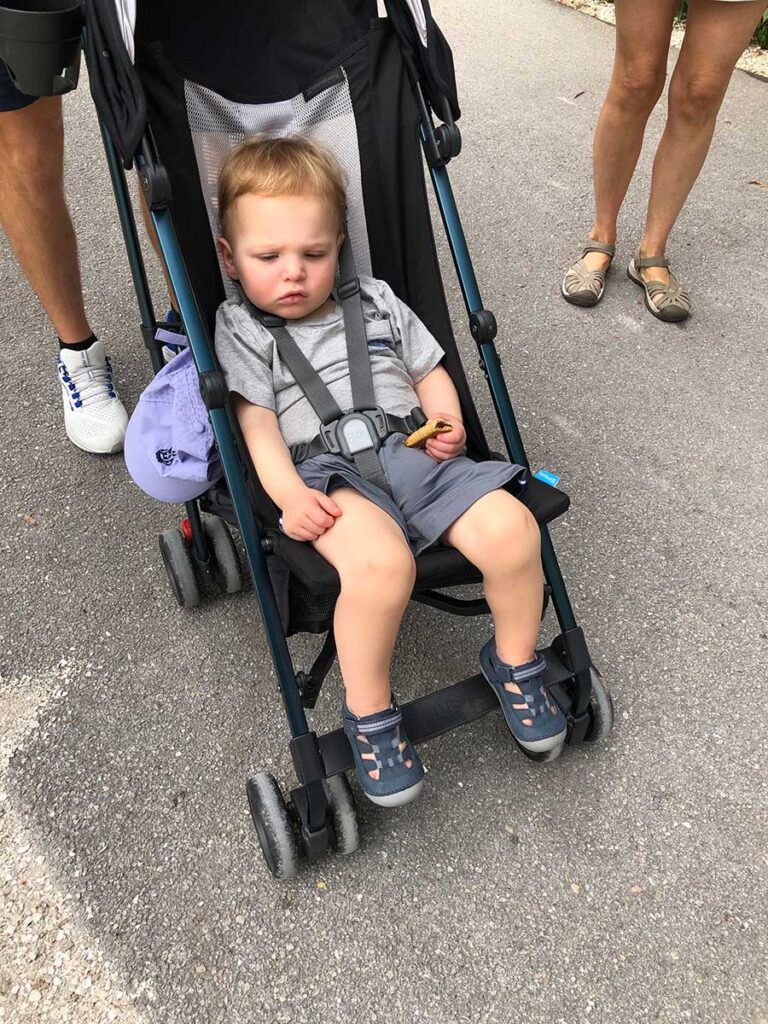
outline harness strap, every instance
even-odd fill
[[[327,387],[284,325],[269,325],[265,323],[275,339],[278,352],[315,411],[322,423],[328,424],[340,418],[343,413]]]
[[[337,293],[342,304],[344,320],[353,408],[357,411],[369,410],[376,406],[371,366],[361,300],[359,282],[351,246],[346,234],[339,256],[339,282]]]
[[[385,473],[378,452],[371,448],[352,455],[355,465],[362,478],[367,480],[386,494],[391,496],[391,488]]]

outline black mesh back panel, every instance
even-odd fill
[[[210,182],[201,183],[190,127],[191,95],[210,90],[215,104],[246,105],[301,103],[328,80],[338,79],[341,66],[356,125],[361,192],[372,274],[383,279],[418,314],[446,351],[445,364],[459,391],[471,449],[482,457],[488,450],[469,392],[450,326],[431,227],[419,141],[417,113],[395,33],[385,19],[374,18],[376,3],[369,0],[292,0],[278,4],[245,0],[214,5],[207,0],[139,0],[136,37],[136,65],[147,95],[148,119],[162,160],[170,175],[173,193],[171,208],[183,255],[202,314],[210,329],[224,293],[204,192],[210,195]]]

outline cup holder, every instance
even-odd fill
[[[61,95],[75,88],[78,80],[81,54],[81,35],[84,21],[82,5],[71,0],[12,0],[12,7],[0,2],[0,57],[8,67],[12,81],[21,92],[35,96],[48,96]]]

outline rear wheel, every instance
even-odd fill
[[[159,538],[159,547],[174,595],[179,605],[185,608],[195,607],[200,602],[200,590],[191,555],[182,533],[177,529],[163,531]]]
[[[246,785],[250,811],[259,840],[263,856],[272,875],[280,879],[295,877],[299,864],[299,847],[286,804],[278,784],[272,775],[262,772],[248,779]]]

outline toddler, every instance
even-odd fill
[[[389,433],[377,453],[382,479],[363,474],[353,457],[317,449],[321,420],[279,351],[277,334],[282,323],[344,414],[353,407],[344,316],[336,291],[339,255],[344,239],[345,192],[341,170],[330,153],[308,139],[253,137],[228,156],[219,179],[220,252],[227,275],[239,284],[239,297],[223,303],[217,313],[215,344],[243,434],[261,483],[282,512],[281,527],[290,538],[312,544],[337,570],[341,587],[334,614],[334,628],[345,693],[342,715],[361,787],[373,802],[387,806],[403,805],[418,795],[423,783],[423,767],[404,730],[401,713],[390,690],[390,662],[401,619],[415,585],[415,556],[436,543],[455,547],[482,572],[485,595],[493,615],[495,634],[480,651],[481,670],[500,702],[509,727],[518,743],[530,751],[545,752],[563,743],[567,722],[543,685],[545,665],[535,648],[543,599],[539,528],[533,516],[508,488],[519,492],[524,482],[523,468],[498,461],[476,463],[464,454],[466,438],[457,391],[442,364],[443,350],[416,316],[382,280],[359,277],[360,297],[376,404],[392,417],[407,418],[415,407],[451,427],[428,440],[424,449],[404,446],[405,432]]]

